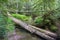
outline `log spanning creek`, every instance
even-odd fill
[[[10,37],[9,35],[8,40],[43,40],[43,38],[39,37],[37,36],[39,35],[33,34],[23,28],[19,27],[20,28],[16,27],[15,32],[12,33],[15,35],[10,35],[9,33]]]
[[[11,18],[13,22],[14,22],[19,25],[18,27],[16,26],[16,28],[19,28],[19,29],[15,29],[15,30],[11,36],[8,35],[10,37],[8,38],[9,40],[45,40],[46,39],[46,40],[55,40],[56,37],[58,36],[56,34],[46,30],[44,30],[40,28],[37,28],[38,27],[32,26],[33,25],[28,24],[11,16],[10,14],[8,14],[9,18]],[[19,27],[22,27],[22,28],[19,28]],[[23,30],[22,28],[24,28]],[[13,35],[14,34],[14,35]],[[14,37],[13,37],[14,36]]]
[[[14,25],[16,26],[15,30],[12,35],[10,33],[8,39],[9,40],[46,40],[46,39],[39,36],[34,33],[32,33],[28,31],[22,27],[18,25]]]

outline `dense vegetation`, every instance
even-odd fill
[[[12,27],[15,25],[13,21],[12,23],[12,21],[9,17],[8,19],[7,12],[8,12],[14,17],[27,23],[35,26],[39,28],[41,28],[52,32],[56,33],[56,31],[59,31],[60,32],[59,27],[60,29],[60,25],[57,24],[60,23],[60,7],[59,3],[60,5],[60,0],[0,0],[0,27],[1,25],[0,30],[0,38],[2,34],[2,38],[7,32],[14,31],[15,29],[15,27]],[[59,34],[60,36],[60,33],[57,34]]]
[[[33,22],[35,24],[31,24],[36,26],[37,26],[37,27],[46,29],[47,28],[52,31],[55,32],[57,31],[57,27],[50,21],[52,20],[46,19],[43,21],[43,17],[39,17],[41,16],[38,17],[37,16]],[[17,14],[13,14],[11,15],[18,19],[22,20],[30,24],[32,23],[29,23],[30,18],[31,18],[32,21],[32,18],[31,17],[23,15]],[[18,16],[17,17],[17,15],[18,15]],[[31,21],[30,20],[30,22],[31,22]]]

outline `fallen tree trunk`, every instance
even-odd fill
[[[37,30],[46,34],[55,38],[58,36],[54,33],[46,30],[44,30],[42,29],[31,25],[26,23],[24,23],[31,27]]]
[[[58,36],[56,34],[46,30],[40,28],[34,27],[36,26],[28,25],[31,27],[43,33],[45,33],[45,34],[55,38]]]
[[[43,30],[43,29],[40,30],[39,28],[40,32],[39,30],[38,32],[37,28],[27,24],[25,22],[21,22],[23,21],[17,19],[13,17],[9,14],[8,13],[9,19],[10,17],[13,21],[21,26],[32,33],[34,33],[48,40],[55,40],[55,39],[47,35],[46,36],[46,32],[45,35],[42,31],[41,33],[40,31]],[[48,30],[47,33],[49,33]],[[36,29],[35,30],[35,28],[36,28]],[[56,36],[56,35],[55,34],[55,36]]]

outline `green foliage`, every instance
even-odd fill
[[[49,19],[45,19],[45,22],[48,23],[51,21]]]
[[[7,20],[7,27],[6,27],[8,32],[13,32],[15,28],[14,26],[14,22],[9,18]]]
[[[57,31],[57,27],[55,25],[51,25],[50,29],[52,32],[56,32]]]
[[[7,25],[6,21],[7,17],[5,17],[3,13],[0,13],[0,38],[4,38],[6,35],[6,31],[7,33],[6,29],[6,25]]]
[[[8,38],[6,37],[8,32],[13,32],[15,28],[13,23],[11,19],[10,19],[6,16],[4,15],[3,10],[0,14],[0,38]]]
[[[0,26],[0,38],[4,38],[6,35],[6,30],[5,26]]]
[[[36,25],[42,25],[43,21],[43,18],[39,16],[40,17],[36,17],[34,21]]]
[[[27,16],[19,14],[13,14],[11,15],[18,19],[25,21],[29,21],[27,20],[32,17],[28,16]]]
[[[7,10],[7,11],[14,11],[14,13],[16,12],[17,9],[18,11],[24,11],[25,12],[25,11],[33,11],[31,12],[32,14],[31,14],[33,16],[33,15],[37,15],[38,17],[36,17],[34,21],[35,24],[41,26],[42,24],[43,26],[47,26],[48,25],[48,28],[50,28],[51,31],[56,32],[57,28],[55,25],[51,24],[52,22],[49,19],[45,19],[40,16],[43,16],[45,13],[48,13],[49,14],[48,11],[54,10],[58,8],[59,10],[57,10],[53,12],[50,12],[53,13],[53,15],[49,16],[51,19],[56,20],[58,21],[58,18],[60,18],[60,0],[0,0],[0,10],[4,10],[3,12]],[[0,37],[4,37],[8,30],[8,32],[13,32],[14,30],[15,29],[14,24],[11,19],[10,19],[9,18],[7,19],[7,17],[5,16],[2,13],[0,13]],[[32,18],[30,16],[21,15],[21,14],[12,14],[12,16],[14,16],[16,18],[24,21],[29,21],[31,24],[33,21]],[[29,14],[29,13],[26,13]],[[48,18],[48,15],[47,18]],[[7,15],[7,14],[6,14]],[[60,21],[60,20],[59,20]],[[49,25],[50,24],[50,25]]]
[[[0,3],[4,3],[8,2],[8,0],[0,0]]]
[[[37,17],[36,17],[34,21],[36,25],[44,26],[47,25],[51,24],[51,21],[48,19],[44,19],[43,17],[39,16]]]

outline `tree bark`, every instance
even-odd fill
[[[45,33],[45,34],[55,38],[58,36],[54,33],[43,29],[35,27],[36,26],[28,25],[31,27],[43,33]]]

